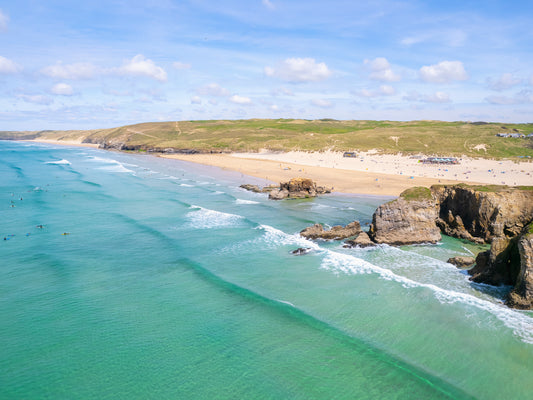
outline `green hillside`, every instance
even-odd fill
[[[533,138],[504,138],[495,136],[499,132],[529,134],[533,132],[533,124],[517,124],[422,121],[399,122],[391,121],[340,121],[327,119],[319,120],[300,120],[286,119],[272,120],[252,119],[248,120],[230,120],[163,122],[144,123],[109,129],[78,131],[0,132],[0,139],[30,139],[37,138],[61,140],[77,140],[130,150],[150,150],[163,151],[167,149],[226,152],[257,151],[261,149],[315,151],[328,149],[341,151],[377,149],[382,152],[422,153],[435,155],[458,156],[463,155],[499,158],[533,156]]]

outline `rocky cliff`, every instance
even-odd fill
[[[436,224],[438,216],[438,210],[437,203],[430,190],[426,188],[416,187],[405,191],[396,199],[380,206],[373,215],[372,224],[370,225],[369,236],[372,241],[379,244],[384,243],[394,245],[403,245],[419,243],[437,243],[441,238],[440,230]]]
[[[467,239],[472,241],[490,243],[494,237],[516,237],[533,218],[533,191],[528,188],[517,188],[502,186],[476,186],[454,185],[452,186],[433,186],[431,190],[439,205],[439,217],[437,223],[444,233],[450,236]]]
[[[511,307],[523,309],[533,309],[533,223],[526,227],[524,232],[517,241],[518,252],[520,257],[520,270],[519,270],[515,286],[509,295],[507,303]]]

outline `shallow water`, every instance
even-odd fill
[[[0,142],[0,236],[7,239],[0,242],[0,309],[2,353],[0,360],[0,398],[174,398],[327,399],[526,398],[533,389],[533,314],[509,309],[500,302],[508,289],[470,284],[467,275],[444,261],[453,255],[470,255],[477,247],[447,237],[438,245],[345,249],[337,242],[309,242],[296,234],[311,223],[344,224],[356,219],[366,226],[376,206],[388,199],[378,197],[333,195],[310,200],[276,202],[238,188],[238,184],[258,180],[212,168],[146,156],[14,142]],[[312,247],[312,252],[298,257],[289,253],[299,247]]]

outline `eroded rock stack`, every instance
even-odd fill
[[[370,225],[369,236],[371,240],[378,244],[383,243],[394,245],[404,245],[420,243],[437,243],[441,238],[441,234],[436,222],[438,215],[438,209],[436,200],[431,193],[430,189],[421,187],[416,187],[405,191],[396,199],[380,206],[373,215],[372,224]]]
[[[301,231],[300,235],[308,239],[316,239],[335,240],[339,240],[348,238],[361,234],[361,229],[360,224],[357,220],[343,227],[339,225],[338,226],[334,226],[329,230],[325,230],[321,224],[316,224]]]

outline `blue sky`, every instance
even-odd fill
[[[423,119],[514,122],[533,122],[533,2],[529,0],[500,1],[344,0],[216,0],[115,0],[79,2],[55,0],[18,0],[0,4],[0,130],[75,129],[105,128],[140,122],[201,119],[306,118],[417,120]]]

